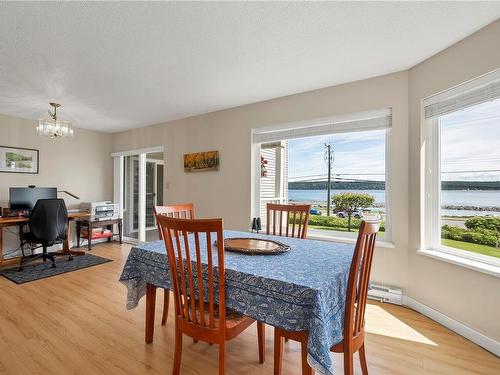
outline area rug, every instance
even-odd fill
[[[43,262],[35,261],[31,264],[25,265],[23,271],[18,271],[18,267],[0,270],[0,275],[1,275],[17,284],[21,284],[46,278],[86,268],[109,262],[112,260],[89,254],[78,256],[74,256],[72,261],[68,260],[67,256],[56,258],[56,268],[51,268],[51,261]]]

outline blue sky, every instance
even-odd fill
[[[441,117],[441,126],[442,172],[459,172],[457,173],[442,173],[442,180],[500,180],[500,172],[485,172],[463,173],[463,171],[471,171],[500,169],[500,100],[496,100]],[[301,176],[325,175],[327,171],[326,164],[324,160],[325,142],[332,142],[335,153],[335,159],[332,170],[333,175],[356,179],[377,180],[384,180],[385,166],[385,131],[379,131],[360,132],[303,138],[289,141],[289,175],[291,180],[301,180]]]
[[[297,178],[303,176],[327,174],[327,167],[324,160],[325,142],[333,143],[334,161],[332,172],[334,176],[340,175],[344,177],[354,178],[374,180],[384,180],[385,166],[385,130],[376,130],[378,131],[360,132],[303,138],[289,141],[289,178]],[[375,175],[364,175],[368,173]]]
[[[441,122],[441,144],[442,172],[472,171],[500,169],[500,99],[473,107],[442,117]],[[500,180],[500,172],[450,173],[442,173],[442,180]]]

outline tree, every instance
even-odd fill
[[[348,192],[335,195],[332,199],[337,211],[346,211],[348,218],[348,231],[351,231],[351,217],[354,211],[372,206],[375,202],[375,198],[369,194],[361,193]]]

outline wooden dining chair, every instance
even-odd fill
[[[267,203],[266,212],[267,210],[266,233],[268,234],[305,239],[307,236],[307,230],[311,206],[307,204],[281,204]]]
[[[304,239],[307,237],[307,230],[311,206],[306,204],[283,204],[267,203],[266,208],[267,215],[266,226],[266,234],[271,235],[269,234],[289,237],[294,237]],[[285,231],[283,231],[283,224],[285,224]],[[287,337],[284,341],[288,341]],[[286,212],[286,217],[283,216]]]
[[[162,206],[154,206],[153,208],[156,219],[159,215],[171,217],[183,218],[190,219],[194,219],[194,205],[191,203],[187,203],[183,204],[178,204]],[[164,304],[161,324],[164,325],[166,324],[168,316],[169,308],[170,291],[166,289],[164,291]],[[162,232],[157,219],[157,224],[159,239],[161,240],[163,239]]]
[[[161,228],[168,256],[175,304],[175,354],[172,374],[176,375],[180,373],[183,333],[197,340],[219,345],[219,375],[225,374],[226,342],[234,338],[256,321],[251,318],[237,313],[226,308],[225,299],[225,270],[223,224],[222,219],[210,219],[192,220],[171,218],[159,215],[157,219]],[[259,358],[260,363],[264,363],[264,325],[257,321],[258,334]],[[206,253],[206,266],[202,262],[202,253]],[[202,247],[202,243],[206,244],[206,248]]]
[[[349,273],[346,298],[343,333],[343,340],[331,348],[332,353],[344,353],[344,375],[354,375],[353,354],[358,351],[363,375],[368,375],[364,342],[365,336],[365,313],[369,281],[374,250],[376,235],[380,227],[381,220],[376,221],[363,221],[360,226],[359,233]],[[292,332],[275,328],[274,359],[274,375],[280,375],[283,352],[283,337],[300,342],[302,357],[302,375],[312,375],[313,371],[307,362],[307,353],[308,331]]]

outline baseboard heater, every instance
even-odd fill
[[[387,286],[380,285],[375,283],[370,283],[368,291],[368,298],[382,302],[392,303],[398,305],[403,305],[403,293],[401,289],[395,287]]]

